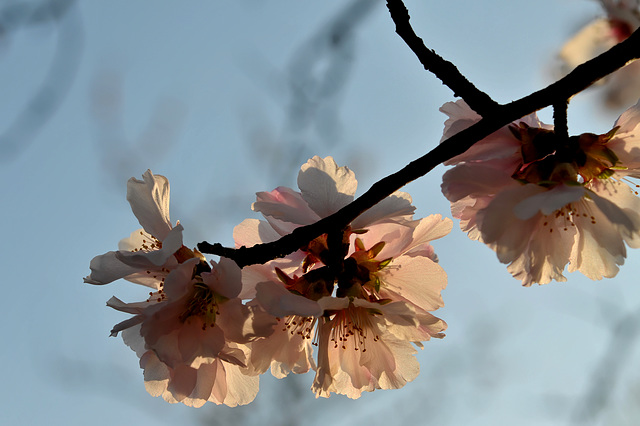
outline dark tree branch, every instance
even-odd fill
[[[562,140],[567,140],[569,137],[568,129],[567,116],[568,100],[559,100],[553,104],[553,108],[554,130],[555,134]]]
[[[402,0],[387,0],[387,7],[396,26],[396,32],[413,51],[426,70],[432,73],[454,92],[454,96],[460,96],[475,111],[482,116],[493,111],[499,105],[490,96],[478,89],[459,72],[455,65],[441,57],[432,50],[426,47],[422,39],[416,35],[410,24],[410,16]]]
[[[313,224],[298,228],[291,233],[274,242],[255,245],[251,248],[243,247],[237,249],[227,248],[219,244],[199,243],[198,248],[201,252],[231,258],[241,267],[265,262],[291,253],[318,236],[336,229],[343,229],[362,213],[408,183],[426,174],[441,163],[463,153],[475,143],[513,121],[548,106],[565,101],[605,76],[623,66],[631,60],[640,57],[640,30],[637,30],[626,40],[615,46],[608,51],[580,66],[563,78],[543,89],[505,105],[498,105],[478,122],[443,142],[424,156],[412,162],[399,171],[380,180],[361,196],[337,212]]]

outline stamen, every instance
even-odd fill
[[[314,317],[305,317],[294,315],[285,317],[284,322],[284,327],[281,331],[288,331],[292,335],[299,335],[303,339],[311,339],[314,330],[317,319]]]

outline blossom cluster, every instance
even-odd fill
[[[121,279],[149,288],[144,300],[127,303],[113,296],[106,305],[129,316],[111,329],[138,355],[147,391],[168,401],[198,407],[208,402],[233,406],[251,403],[259,390],[259,376],[269,371],[275,377],[314,372],[312,390],[317,398],[339,393],[353,399],[377,389],[396,389],[415,379],[420,371],[416,351],[432,338],[442,338],[448,325],[432,313],[444,306],[441,294],[448,281],[430,242],[450,233],[453,221],[436,214],[417,220],[410,195],[396,191],[340,229],[329,229],[285,257],[241,268],[228,257],[215,261],[183,243],[183,224],[171,221],[169,210],[170,192],[168,178],[146,171],[142,180],[131,178],[127,185],[127,199],[142,228],[121,241],[118,249],[93,258],[85,283],[103,285]],[[525,286],[566,280],[563,271],[578,271],[592,280],[614,277],[626,258],[626,247],[640,247],[640,200],[634,178],[640,178],[640,102],[622,114],[608,133],[569,136],[540,121],[534,113],[505,126],[443,164],[453,166],[443,176],[442,190],[464,233],[492,248],[511,274]],[[313,157],[300,168],[297,190],[281,186],[269,192],[259,192],[251,208],[264,219],[246,219],[235,227],[233,235],[237,249],[272,242],[339,212],[353,201],[358,186],[353,171],[337,165],[333,158]],[[608,16],[589,25],[563,47],[560,56],[570,69],[625,39],[640,25],[640,0],[601,0]],[[482,119],[461,99],[441,107],[446,116],[443,141]],[[638,62],[626,65],[611,85],[609,101],[617,104],[639,91]]]
[[[460,227],[471,239],[481,241],[494,250],[502,263],[508,263],[508,271],[526,286],[566,280],[562,272],[568,264],[568,272],[578,271],[593,280],[616,275],[626,256],[625,243],[634,248],[640,247],[640,200],[637,196],[637,186],[629,178],[640,178],[640,102],[620,115],[610,132],[600,135],[589,133],[564,138],[553,131],[553,127],[543,123],[533,114],[516,121],[476,143],[471,149],[444,164],[456,165],[443,176],[442,191],[450,202],[453,216],[460,219]],[[462,101],[445,104],[440,110],[450,117],[445,124],[444,139],[479,121],[480,117]]]
[[[443,306],[441,293],[448,281],[429,242],[448,234],[453,222],[436,215],[414,220],[410,195],[398,191],[353,221],[347,228],[319,236],[285,258],[241,269],[231,260],[208,261],[199,251],[183,245],[181,223],[172,224],[169,213],[169,181],[147,170],[142,180],[129,179],[126,196],[142,228],[120,242],[119,249],[93,258],[85,283],[106,284],[121,278],[150,288],[147,299],[140,302],[126,303],[113,296],[106,304],[112,308],[133,315],[113,327],[111,335],[122,334],[124,342],[138,354],[148,393],[191,406],[202,406],[206,401],[233,406],[250,403],[257,395],[259,375],[269,370],[277,377],[314,371],[313,393],[326,398],[333,392],[357,399],[364,391],[400,388],[417,377],[419,370],[414,348],[433,337],[442,338],[446,323],[430,313]],[[332,158],[313,157],[302,167],[297,180],[300,191],[282,187],[259,193],[252,209],[263,214],[265,220],[246,219],[233,231],[237,247],[272,241],[302,225],[310,224],[341,209],[353,200],[357,184],[353,171],[337,165]]]

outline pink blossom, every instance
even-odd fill
[[[597,18],[583,28],[563,46],[559,54],[565,72],[570,71],[579,65],[606,51],[615,45],[624,40],[640,26],[640,2],[636,0],[600,0],[606,13],[606,18]],[[636,61],[629,64],[614,73],[607,79],[605,95],[606,102],[609,107],[616,108],[627,105],[635,100],[640,93],[640,63]]]
[[[442,335],[447,324],[429,313],[444,305],[440,294],[446,285],[446,274],[439,265],[430,241],[446,235],[451,230],[451,221],[437,216],[414,221],[408,194],[396,193],[375,210],[358,218],[342,235],[342,240],[331,242],[327,234],[315,239],[292,256],[243,270],[244,296],[255,298],[253,302],[278,319],[273,335],[252,342],[251,367],[258,374],[270,368],[274,376],[283,377],[290,373],[301,373],[317,369],[313,389],[317,396],[327,397],[333,391],[356,399],[364,391],[398,388],[417,377],[418,368],[413,345]],[[314,157],[302,167],[298,181],[301,192],[281,187],[269,193],[258,193],[254,209],[263,213],[268,222],[247,219],[233,230],[236,246],[251,245],[276,239],[299,226],[312,223],[335,212],[353,199],[356,185],[354,174],[345,167],[338,167],[331,158]],[[312,342],[318,345],[317,361],[313,358]],[[338,346],[335,339],[339,335],[344,339]]]
[[[275,320],[258,306],[245,306],[239,296],[242,287],[240,270],[233,261],[226,259],[209,264],[197,250],[190,250],[182,244],[182,227],[179,223],[173,228],[169,214],[169,183],[166,178],[147,171],[142,180],[130,179],[127,188],[127,198],[135,214],[143,228],[120,242],[119,249],[94,258],[91,263],[91,275],[84,280],[93,284],[105,284],[120,278],[151,287],[149,297],[144,302],[126,303],[113,296],[107,303],[111,308],[134,315],[115,326],[110,333],[114,336],[123,331],[124,342],[135,350],[140,358],[140,365],[144,369],[145,385],[150,394],[161,397],[170,402],[180,402],[192,406],[202,406],[206,401],[233,406],[248,403],[256,396],[259,379],[248,370],[247,363],[252,340],[272,334]]]
[[[207,401],[233,406],[251,402],[258,390],[258,380],[250,375],[246,366],[252,340],[271,334],[275,321],[258,308],[244,305],[238,297],[241,287],[241,272],[232,260],[222,259],[219,264],[212,262],[211,272],[202,272],[194,276],[195,268],[203,268],[198,259],[191,259],[179,265],[168,274],[162,289],[150,295],[148,301],[126,304],[114,297],[107,304],[114,309],[133,314],[133,317],[115,326],[112,335],[122,331],[125,342],[137,352],[141,359],[140,364],[144,371],[146,389],[154,396],[161,396],[169,402],[180,402],[192,406],[200,406]]]
[[[234,228],[234,239],[238,247],[273,241],[293,231],[297,227],[314,223],[320,219],[336,212],[354,199],[357,183],[354,173],[346,167],[339,167],[332,157],[321,158],[316,155],[303,165],[298,176],[298,184],[300,192],[284,187],[279,187],[270,192],[257,192],[256,202],[252,206],[253,210],[261,212],[268,222],[251,219],[247,219]],[[271,274],[276,266],[287,273],[292,273],[299,269],[305,259],[311,263],[316,262],[315,256],[326,246],[326,235],[310,242],[309,246],[283,259],[276,260],[266,265],[257,265],[248,267],[243,269],[245,288],[240,296],[244,298],[255,298],[255,285]],[[414,208],[409,194],[398,191],[358,217],[351,225],[352,229],[365,228],[374,223],[391,221],[411,226]]]
[[[508,270],[526,286],[536,283],[545,284],[552,280],[565,281],[563,270],[568,265],[569,272],[579,271],[591,279],[615,276],[626,255],[625,243],[631,247],[640,247],[640,200],[624,178],[637,176],[640,159],[636,129],[639,124],[640,106],[636,105],[624,113],[616,122],[612,131],[604,135],[585,134],[569,138],[563,145],[546,125],[533,126],[520,120],[509,126],[510,133],[496,132],[479,142],[480,147],[455,158],[451,163],[457,165],[443,176],[442,192],[451,202],[452,214],[461,220],[460,226],[470,237],[486,244],[496,252],[500,261],[509,264]],[[455,106],[445,105],[442,110],[450,113],[450,122],[461,121],[467,123],[476,116],[461,100]],[[502,154],[490,157],[484,154],[482,146],[496,146]],[[452,128],[450,123],[444,130]]]
[[[336,212],[353,201],[357,186],[354,173],[346,167],[338,167],[332,157],[322,158],[315,156],[303,165],[298,176],[299,193],[289,188],[279,187],[270,192],[257,192],[257,201],[252,205],[253,210],[261,212],[279,235],[284,235],[289,233],[298,226],[311,224]],[[378,221],[389,220],[400,222],[410,220],[415,208],[411,204],[411,197],[406,193],[397,191],[393,194],[355,219],[351,227],[357,229]]]
[[[345,395],[351,398],[359,398],[363,391],[372,391],[376,389],[397,389],[416,378],[419,372],[419,365],[414,355],[417,350],[409,343],[427,340],[432,336],[443,337],[438,331],[432,334],[425,332],[425,328],[442,331],[445,323],[431,316],[420,316],[410,305],[403,302],[371,302],[357,298],[323,298],[319,302],[325,312],[318,327],[318,367],[312,388],[316,396],[329,397],[331,392]]]

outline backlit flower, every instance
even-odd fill
[[[256,372],[265,372],[270,366],[273,376],[282,377],[291,372],[303,373],[316,368],[316,377],[312,388],[317,396],[327,397],[334,392],[357,398],[364,391],[397,388],[414,379],[419,372],[414,346],[433,337],[442,337],[447,324],[430,313],[443,305],[440,293],[446,285],[446,275],[439,265],[430,241],[445,235],[451,230],[451,221],[437,216],[413,220],[410,196],[397,192],[373,211],[360,217],[342,232],[318,237],[287,258],[243,269],[243,279],[247,297],[255,298],[253,302],[278,319],[273,335],[254,341],[250,363]],[[302,167],[298,180],[301,192],[281,187],[269,193],[258,193],[254,209],[263,213],[268,223],[248,219],[234,229],[235,246],[247,246],[274,240],[299,226],[312,223],[335,212],[352,200],[355,192],[355,177],[346,167],[338,167],[331,158],[314,157]],[[317,360],[313,358],[312,345],[318,345]]]
[[[130,179],[127,188],[127,198],[143,229],[133,233],[130,238],[120,241],[119,249],[94,258],[91,263],[91,275],[84,281],[93,284],[105,284],[121,278],[151,287],[148,298],[143,302],[126,303],[113,296],[107,303],[109,307],[134,315],[113,327],[112,337],[121,332],[125,341],[140,357],[140,364],[144,371],[145,385],[150,394],[161,397],[170,402],[181,402],[190,406],[201,406],[207,401],[232,406],[246,404],[253,400],[258,390],[258,379],[246,366],[252,340],[271,334],[276,320],[257,306],[245,306],[239,296],[242,286],[240,270],[234,262],[224,258],[218,263],[208,263],[202,254],[182,245],[182,225],[172,226],[169,215],[169,183],[167,179],[147,171],[142,180]]]
[[[161,396],[169,402],[180,402],[192,406],[200,406],[209,401],[232,406],[246,404],[252,401],[258,391],[258,379],[249,375],[246,366],[250,342],[257,337],[271,334],[274,321],[260,310],[243,305],[237,297],[241,289],[240,270],[233,261],[222,259],[219,264],[212,262],[210,268],[195,258],[181,264],[169,273],[161,290],[151,293],[146,302],[124,303],[114,297],[107,304],[114,309],[133,314],[133,317],[115,326],[112,335],[122,331],[125,342],[134,349],[141,359],[140,364],[144,370],[145,386],[152,396]]]
[[[508,270],[525,285],[548,283],[552,280],[565,281],[563,270],[568,265],[569,272],[579,271],[591,279],[615,276],[626,255],[625,243],[632,247],[640,247],[640,201],[634,192],[636,186],[625,179],[638,176],[640,161],[639,139],[636,135],[640,116],[640,106],[636,105],[621,115],[610,132],[604,135],[584,134],[560,141],[549,127],[541,123],[537,126],[535,116],[520,120],[485,138],[464,154],[450,161],[455,167],[444,174],[442,187],[443,193],[451,202],[452,214],[461,220],[460,227],[472,238],[485,243],[496,252],[500,261],[509,264]],[[463,101],[446,104],[442,110],[450,116],[449,125],[445,127],[445,137],[452,136],[450,131],[458,120],[466,127],[479,119]],[[496,154],[490,156],[484,149],[497,146]]]
[[[162,282],[170,270],[176,267],[180,262],[199,255],[183,246],[182,237],[183,226],[178,223],[173,228],[169,214],[169,183],[166,177],[154,174],[148,169],[143,175],[143,181],[132,178],[127,182],[127,199],[142,228],[133,232],[130,237],[120,241],[118,251],[111,251],[94,258],[90,263],[91,274],[83,280],[87,284],[106,284],[121,278],[156,289],[160,288]]]

